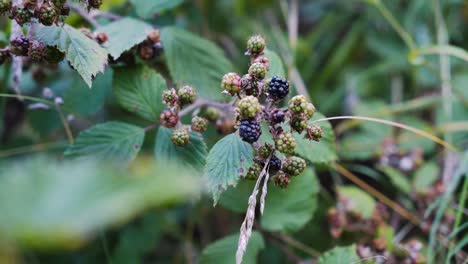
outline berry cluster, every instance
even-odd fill
[[[193,115],[191,126],[186,126],[180,123],[179,113],[183,107],[194,103],[196,99],[196,92],[194,88],[190,86],[183,86],[177,90],[173,88],[165,91],[162,94],[163,103],[169,107],[163,111],[160,116],[160,124],[165,127],[170,128],[175,128],[172,133],[171,140],[174,145],[181,147],[187,145],[190,140],[189,134],[190,130],[201,133],[206,131],[208,122],[208,119],[197,115]],[[211,118],[216,117],[216,111],[213,111]]]
[[[19,36],[19,37],[12,39],[9,46],[0,50],[0,65],[9,60],[11,55],[27,57],[30,61],[34,62],[43,63],[56,64],[63,60],[65,56],[65,54],[58,50],[56,47],[47,45],[42,42],[35,40],[31,40],[25,36]]]
[[[13,5],[11,0],[0,0],[0,15],[8,14],[9,18],[15,20],[19,25],[23,25],[27,23],[36,21],[44,25],[49,26],[53,24],[58,22],[61,16],[69,16],[70,9],[65,0],[54,0],[44,1],[40,2],[35,0],[26,0],[20,5]]]
[[[236,73],[228,73],[222,78],[221,85],[224,94],[236,98],[236,124],[240,138],[244,141],[252,144],[257,151],[255,162],[248,170],[245,175],[245,179],[257,179],[261,173],[267,161],[268,171],[277,186],[284,188],[288,187],[291,177],[301,174],[306,167],[306,161],[300,157],[294,156],[296,145],[296,140],[293,133],[299,133],[306,132],[304,137],[311,140],[319,141],[322,136],[322,129],[316,125],[309,126],[308,121],[314,115],[315,109],[312,103],[308,102],[305,96],[298,95],[291,98],[286,109],[281,108],[282,100],[289,96],[290,86],[287,80],[278,76],[266,79],[270,66],[270,60],[264,56],[265,42],[263,36],[257,35],[250,38],[247,42],[247,48],[246,55],[251,56],[251,63],[246,74],[241,77]],[[262,123],[263,121],[274,142],[274,146],[269,144],[262,144],[258,142],[262,134]],[[286,129],[286,124],[281,124],[288,120],[290,130]]]

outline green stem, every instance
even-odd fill
[[[417,47],[414,41],[410,35],[402,26],[387,8],[381,1],[374,1],[373,4],[391,25],[398,34],[403,40],[410,50],[414,50]]]
[[[461,195],[459,199],[459,203],[458,205],[457,212],[454,225],[453,230],[457,230],[462,220],[463,215],[463,211],[465,207],[465,203],[467,198],[468,190],[468,175],[465,175],[465,178],[463,186]]]

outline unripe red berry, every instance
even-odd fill
[[[175,127],[179,121],[179,117],[177,113],[176,113],[171,110],[167,109],[163,111],[160,116],[160,123],[161,125],[166,127],[169,128]]]
[[[20,36],[10,41],[10,51],[13,55],[20,56],[27,56],[29,49],[30,42],[28,38],[24,36]]]
[[[261,56],[256,58],[252,61],[255,63],[260,63],[264,65],[267,72],[269,71],[270,67],[270,61],[267,57]]]
[[[306,135],[305,133],[305,138],[319,142],[323,135],[323,131],[321,127],[317,125],[313,125],[313,126],[307,128]]]
[[[270,114],[270,121],[272,124],[276,124],[281,123],[285,120],[285,112],[283,110],[275,109]]]
[[[276,186],[282,188],[280,189],[285,189],[289,185],[290,181],[289,177],[283,172],[281,171],[279,171],[277,175],[274,178],[275,187]]]
[[[224,75],[222,80],[221,87],[222,89],[228,93],[228,94],[233,95],[237,94],[241,89],[241,78],[238,74],[234,73],[229,73],[225,75]]]
[[[103,32],[98,32],[100,33],[97,33],[95,38],[98,43],[102,45],[103,44],[108,41],[108,36],[107,34]]]
[[[42,42],[34,40],[30,43],[28,51],[28,56],[31,60],[35,62],[39,62],[43,61],[46,57],[48,53],[47,48],[47,46]]]
[[[174,88],[167,90],[163,91],[162,96],[163,101],[167,106],[172,107],[176,105],[178,101],[178,96],[176,90]]]

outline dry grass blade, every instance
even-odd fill
[[[245,252],[252,232],[252,228],[254,224],[255,216],[255,210],[257,202],[257,195],[259,191],[259,187],[262,180],[267,174],[267,170],[270,159],[269,157],[265,163],[265,165],[255,184],[252,194],[249,196],[248,205],[245,218],[241,226],[240,230],[240,234],[238,243],[238,247],[236,253],[236,264],[241,264],[242,262],[243,256]]]
[[[458,149],[449,143],[437,137],[422,130],[403,124],[395,122],[377,118],[366,117],[362,116],[338,116],[336,117],[332,117],[320,119],[313,121],[313,123],[318,123],[318,122],[334,120],[347,119],[361,120],[379,123],[396,127],[413,132],[414,133],[426,138],[442,146],[455,152],[460,153]]]

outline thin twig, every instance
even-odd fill
[[[73,135],[70,128],[68,121],[65,117],[59,105],[56,105],[56,109],[59,115],[64,128],[69,142],[71,145],[74,144],[74,140]]]
[[[78,14],[90,24],[97,29],[100,25],[94,17],[88,12],[84,9],[77,5],[78,4],[69,3],[69,5],[70,9]]]
[[[198,108],[206,106],[212,106],[222,110],[229,111],[233,109],[232,105],[228,103],[221,103],[214,101],[199,99],[192,104],[179,112],[179,116],[181,117],[186,115]]]

